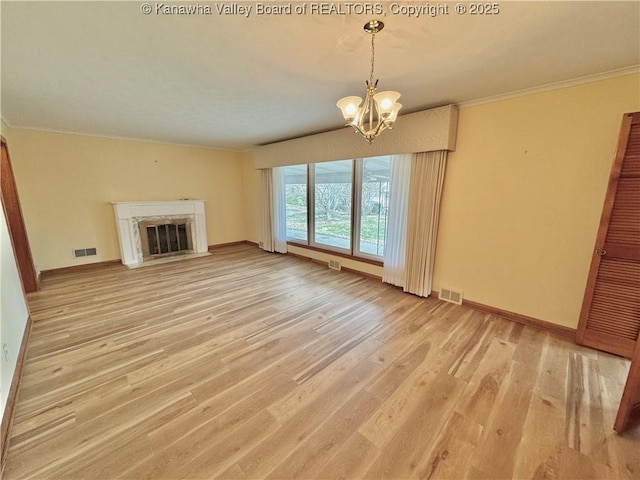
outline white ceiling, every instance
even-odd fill
[[[453,1],[431,5],[449,5],[449,15],[414,18],[391,13],[391,2],[382,2],[385,15],[255,15],[255,2],[234,2],[252,8],[250,17],[217,14],[216,6],[223,2],[190,1],[181,3],[211,7],[213,15],[142,15],[140,2],[15,2],[1,1],[2,118],[11,126],[150,140],[236,150],[340,127],[342,117],[334,102],[345,95],[364,95],[364,80],[368,78],[370,38],[361,27],[373,17],[382,19],[387,26],[376,38],[376,77],[380,78],[379,89],[401,91],[402,114],[451,103],[459,103],[634,66],[640,65],[640,1],[500,2],[500,14],[488,16],[456,15]],[[428,2],[396,2],[402,5],[422,5]],[[163,2],[150,2],[152,9]]]

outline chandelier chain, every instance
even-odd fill
[[[375,30],[374,30],[371,35],[371,59],[370,80],[370,84],[373,84],[374,71],[375,55],[375,34],[376,34]]]

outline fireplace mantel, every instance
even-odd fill
[[[134,267],[142,264],[144,260],[140,232],[138,224],[142,221],[183,217],[191,219],[192,244],[194,253],[204,253],[208,252],[204,206],[204,200],[178,200],[174,201],[151,201],[129,202],[111,202],[114,208],[120,247],[122,263],[129,267]]]

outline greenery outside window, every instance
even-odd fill
[[[351,230],[353,186],[353,161],[348,159],[343,161],[329,162],[310,165],[312,179],[313,193],[311,197],[313,200],[312,207],[314,223],[313,228],[313,244],[343,250],[350,253],[351,249]]]
[[[288,240],[307,242],[308,238],[308,213],[307,190],[307,165],[297,165],[284,167],[284,178],[286,202],[286,231]]]

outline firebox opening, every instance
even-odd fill
[[[146,226],[149,241],[150,255],[153,256],[168,254],[188,250],[188,244],[186,228],[186,224],[166,224],[162,225]]]
[[[168,220],[139,222],[142,243],[143,255],[144,258],[155,258],[193,252],[190,223],[187,219],[173,220]]]

